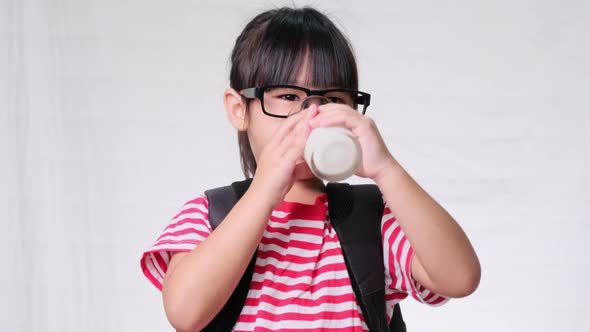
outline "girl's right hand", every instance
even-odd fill
[[[311,129],[308,121],[318,113],[317,105],[313,104],[307,109],[286,118],[276,131],[272,140],[263,147],[257,161],[257,167],[250,188],[259,193],[259,197],[267,201],[273,209],[280,204],[293,185],[296,178],[297,173],[300,172],[302,167],[307,167],[305,162],[297,163],[303,159],[304,148]]]

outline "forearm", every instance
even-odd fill
[[[424,274],[418,275],[413,271],[416,280],[437,293],[453,297],[458,297],[467,295],[474,291],[480,280],[480,267],[478,258],[469,240],[461,228],[449,213],[441,206],[425,191],[415,181],[397,162],[393,161],[375,180],[393,214],[403,230],[414,250],[414,259],[418,258]]]
[[[220,225],[198,246],[180,259],[177,264],[167,271],[162,293],[166,312],[171,323],[179,330],[200,330],[219,312],[230,296],[241,278],[259,243],[268,221],[272,209],[267,203],[260,200],[249,189],[236,204]]]

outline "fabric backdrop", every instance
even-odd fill
[[[0,218],[1,224],[0,331],[172,331],[165,317],[159,292],[140,274],[139,256],[185,202],[211,187],[226,184],[241,177],[236,136],[224,113],[221,94],[228,83],[228,60],[235,38],[249,19],[262,10],[294,2],[276,1],[0,0]],[[422,1],[295,1],[295,5],[311,4],[328,13],[350,38],[358,56],[361,89],[374,95],[367,114],[374,118],[391,152],[417,181],[455,217],[468,234],[481,259],[483,274],[480,288],[470,297],[453,300],[441,308],[430,308],[409,299],[401,303],[411,331],[590,331],[587,301],[590,297],[589,239],[590,225],[590,125],[590,2],[582,0]],[[349,182],[362,183],[371,181],[354,177]]]

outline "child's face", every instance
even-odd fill
[[[257,161],[259,160],[259,154],[263,147],[273,139],[276,131],[285,119],[269,116],[264,114],[261,103],[259,99],[255,99],[251,101],[248,117],[249,117],[247,132],[254,155]],[[296,180],[310,179],[315,177],[304,160],[302,155],[297,161],[296,170],[297,176]],[[303,65],[296,79],[295,85],[312,89],[316,87],[305,85],[307,69],[307,61],[304,61]],[[294,115],[295,116],[303,116],[303,113]]]

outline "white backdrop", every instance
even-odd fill
[[[0,0],[0,207],[1,217],[0,331],[170,331],[158,291],[143,278],[139,266],[140,255],[185,201],[214,186],[222,185],[241,178],[236,137],[223,111],[222,92],[228,84],[228,59],[235,38],[249,19],[262,10],[291,2],[269,1],[228,1]],[[459,221],[470,237],[482,261],[483,273],[480,288],[471,297],[455,300],[440,308],[430,308],[409,299],[401,304],[411,331],[590,331],[587,302],[590,297],[588,247],[590,235],[590,125],[590,2],[582,0],[423,1],[296,1],[296,5],[313,4],[330,15],[352,40],[358,57],[362,89],[372,93],[374,101],[367,114],[375,119],[392,153],[419,183]],[[367,182],[355,177],[350,182]]]

